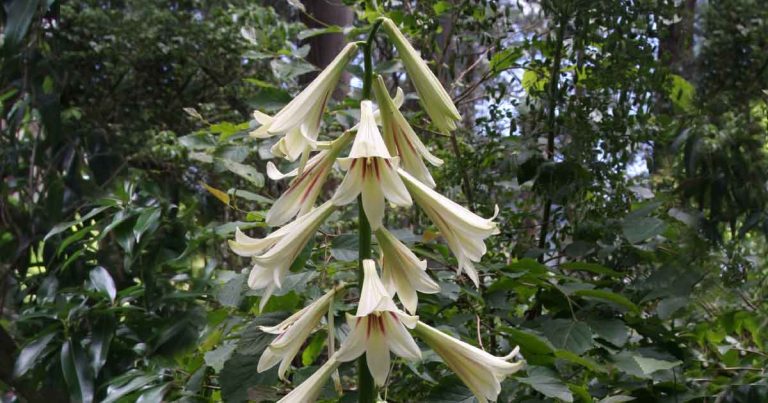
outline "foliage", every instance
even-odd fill
[[[454,277],[455,260],[419,210],[388,217],[398,236],[427,260],[442,293],[420,297],[419,318],[499,355],[519,345],[528,369],[504,382],[501,401],[768,401],[765,278],[767,112],[766,13],[756,0],[714,1],[696,6],[702,29],[691,39],[696,58],[682,71],[666,63],[658,48],[687,18],[679,2],[567,1],[512,4],[482,1],[383,2],[379,8],[403,27],[454,97],[466,121],[452,138],[436,135],[409,95],[405,109],[430,149],[447,163],[433,172],[442,192],[488,217],[499,204],[501,235],[492,238],[480,269],[484,282],[478,291],[466,277]],[[304,60],[310,48],[296,44],[303,38],[340,29],[310,30],[295,22],[302,11],[281,3],[274,8],[246,1],[132,1],[6,1],[1,52],[0,273],[0,386],[5,400],[140,401],[276,400],[323,363],[327,334],[318,331],[307,344],[290,384],[279,382],[274,371],[257,374],[255,363],[270,339],[257,326],[276,322],[318,296],[332,274],[353,275],[357,253],[352,210],[339,212],[340,225],[327,226],[295,264],[286,289],[258,313],[259,293],[246,290],[243,260],[230,255],[225,244],[236,226],[265,234],[264,213],[281,187],[263,180],[271,140],[249,139],[251,110],[275,111],[289,100],[302,74],[315,69]],[[433,353],[415,365],[397,361],[385,393],[389,401],[472,402],[472,395]],[[350,67],[352,95],[333,104],[324,135],[330,137],[352,124],[360,68]],[[414,92],[391,65],[381,63],[376,70],[410,94]],[[363,23],[379,13],[362,4],[351,3]],[[389,60],[395,52],[381,43],[374,59]],[[354,388],[353,368],[342,367],[341,381]],[[350,40],[360,39],[360,30],[343,30]],[[322,396],[338,398],[331,384]],[[336,334],[346,332],[339,315]],[[340,399],[354,400],[354,390]]]

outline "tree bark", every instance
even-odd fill
[[[343,4],[342,0],[303,0],[306,10],[306,14],[302,14],[301,21],[310,28],[323,28],[328,25],[335,25],[343,27],[352,25],[354,16],[353,10]],[[304,43],[311,46],[307,60],[320,69],[325,68],[336,56],[346,44],[346,39],[343,33],[333,33],[315,36],[307,39]],[[336,90],[333,95],[335,99],[342,99],[348,92],[348,88],[350,77],[346,71],[342,76]],[[309,83],[317,76],[318,72],[312,72],[301,77],[302,83]]]

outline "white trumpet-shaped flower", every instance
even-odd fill
[[[448,335],[419,321],[413,332],[435,351],[443,360],[448,367],[456,373],[481,403],[496,400],[501,390],[501,382],[505,377],[518,371],[524,366],[524,362],[508,362],[518,354],[518,348],[514,349],[510,354],[504,357],[496,357],[480,349]]]
[[[267,172],[269,177],[275,181],[286,177],[296,177],[273,205],[267,214],[265,220],[271,227],[281,225],[297,215],[302,216],[312,209],[318,196],[339,153],[349,142],[352,138],[352,132],[346,132],[332,143],[329,148],[318,153],[308,161],[302,173],[298,176],[298,168],[286,174],[280,173],[271,161],[267,165]]]
[[[430,68],[397,27],[393,21],[384,17],[382,26],[396,47],[409,76],[420,97],[422,105],[430,117],[433,123],[441,132],[446,133],[456,129],[456,122],[462,120],[459,112],[453,103],[450,97]]]
[[[390,154],[399,157],[401,167],[431,188],[435,188],[435,183],[423,160],[424,159],[434,166],[441,166],[443,161],[432,154],[422,142],[389,95],[382,77],[378,76],[373,87],[380,107],[379,112],[383,130],[383,137]]]
[[[278,401],[278,403],[300,403],[315,402],[332,373],[339,367],[340,361],[336,359],[336,355],[332,355],[324,365],[323,365],[302,383],[288,394]]]
[[[264,351],[259,360],[257,370],[260,374],[279,363],[278,375],[282,380],[286,371],[308,337],[319,323],[324,315],[328,310],[335,294],[344,287],[343,283],[328,292],[314,302],[289,317],[278,325],[269,327],[260,325],[260,329],[264,332],[278,335]]]
[[[406,186],[417,203],[439,229],[458,261],[458,273],[465,271],[475,285],[479,287],[479,278],[472,262],[479,262],[487,250],[484,240],[489,236],[500,233],[494,220],[498,212],[498,206],[495,215],[488,219],[479,216],[430,188],[400,168],[398,172]]]
[[[357,48],[357,43],[350,43],[344,47],[334,59],[306,88],[273,117],[258,112],[253,115],[262,126],[250,134],[254,137],[263,138],[285,133],[284,137],[279,140],[272,149],[273,154],[294,161],[303,153],[315,147],[323,114],[328,100],[333,92],[348,62],[354,55]]]
[[[391,233],[382,227],[374,232],[382,253],[381,262],[383,284],[390,295],[397,295],[407,311],[413,315],[416,311],[418,300],[417,291],[422,293],[431,294],[439,292],[440,288],[438,284],[430,278],[426,271],[427,264],[426,260],[419,260],[417,256]]]
[[[391,156],[376,125],[371,101],[366,100],[361,102],[361,118],[349,156],[338,160],[340,166],[347,172],[343,180],[333,197],[334,203],[338,205],[344,205],[353,201],[358,195],[362,193],[363,208],[372,228],[377,230],[382,224],[385,207],[385,198],[397,206],[409,206],[413,203],[402,181],[397,174],[399,159]]]
[[[390,361],[390,351],[398,356],[411,360],[418,360],[421,356],[421,352],[410,334],[406,328],[413,328],[418,320],[418,316],[410,316],[398,309],[379,278],[376,270],[374,261],[367,259],[363,261],[364,279],[356,316],[347,315],[348,324],[352,330],[337,353],[339,361],[345,362],[353,360],[365,353],[368,368],[376,384],[380,386],[384,384],[389,373]]]
[[[254,263],[248,279],[248,286],[253,289],[266,289],[260,303],[260,309],[264,306],[275,289],[281,288],[281,284],[291,265],[318,228],[333,211],[336,207],[329,201],[263,238],[251,238],[237,230],[235,240],[230,240],[229,244],[232,251],[241,256],[252,256]]]

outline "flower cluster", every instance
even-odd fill
[[[257,138],[281,135],[271,152],[276,156],[294,161],[301,157],[298,168],[284,175],[272,163],[267,166],[271,179],[293,178],[287,189],[267,213],[266,223],[280,228],[263,238],[251,238],[238,230],[229,245],[236,254],[252,258],[253,265],[247,282],[251,289],[263,289],[262,308],[274,291],[280,288],[290,266],[317,230],[333,211],[361,197],[363,211],[378,242],[380,275],[373,259],[362,260],[363,274],[356,314],[347,314],[349,332],[336,353],[330,345],[328,361],[309,378],[280,401],[314,402],[324,384],[340,365],[365,354],[368,368],[376,385],[385,385],[390,369],[390,352],[406,360],[420,360],[421,352],[412,335],[416,335],[440,356],[481,401],[495,400],[500,392],[502,379],[521,368],[522,362],[508,362],[517,354],[516,350],[506,357],[496,357],[421,322],[416,314],[419,293],[437,293],[441,289],[427,272],[427,261],[420,259],[384,226],[385,200],[396,206],[407,207],[416,202],[432,221],[458,260],[458,273],[465,272],[477,286],[481,282],[472,262],[478,262],[486,252],[485,239],[499,232],[493,218],[482,218],[435,191],[435,183],[425,163],[440,165],[442,161],[430,153],[399,109],[403,97],[400,91],[392,99],[382,77],[376,77],[373,86],[378,111],[370,99],[360,101],[360,122],[329,144],[318,142],[323,113],[343,70],[361,44],[353,43],[346,47],[310,85],[273,117],[257,111],[253,116],[262,125],[251,134]],[[454,130],[460,116],[449,95],[423,60],[391,20],[384,18],[379,22],[399,53],[408,74],[431,121],[443,133]],[[261,329],[276,336],[260,358],[257,371],[262,372],[280,363],[278,374],[283,378],[295,356],[329,310],[335,295],[346,286],[342,283],[277,326]],[[344,178],[331,198],[318,206],[314,206],[335,162],[345,173]],[[345,157],[339,157],[351,142],[351,147]],[[395,295],[403,306],[402,311],[395,302]]]

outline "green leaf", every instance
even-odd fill
[[[27,373],[36,363],[43,354],[51,341],[56,335],[55,331],[44,335],[39,335],[31,342],[24,347],[19,354],[15,362],[13,374],[14,378],[20,377]]]
[[[507,333],[511,343],[519,346],[523,355],[533,354],[534,355],[539,355],[554,354],[555,349],[548,340],[528,330],[511,328],[512,327],[503,327],[500,329]]]
[[[555,373],[547,368],[531,366],[528,370],[529,377],[517,378],[519,382],[529,385],[535,390],[543,394],[548,397],[555,399],[559,399],[566,402],[573,402],[573,396],[565,383],[556,377]]]
[[[111,317],[109,318],[101,318],[96,321],[89,345],[89,349],[91,358],[91,368],[96,378],[106,362],[109,349],[115,330],[115,324]]]
[[[583,271],[615,277],[623,277],[622,273],[620,273],[595,263],[579,262],[569,262],[563,264],[559,266],[562,270]]]
[[[138,371],[134,371],[121,378],[118,378],[114,384],[110,384],[107,389],[107,396],[102,403],[112,403],[127,395],[140,389],[158,379],[158,377],[154,375],[143,375]]]
[[[264,183],[264,176],[254,167],[226,159],[220,158],[215,158],[215,161],[219,163],[228,170],[247,180],[258,188],[263,187]]]
[[[108,296],[111,302],[114,302],[117,294],[115,283],[110,274],[103,266],[97,266],[89,272],[89,277],[91,282],[96,289]]]
[[[516,62],[522,55],[522,49],[518,48],[508,48],[494,54],[491,58],[490,62],[489,67],[491,71],[497,74],[501,72],[509,69],[515,66]]]
[[[243,273],[237,273],[226,279],[223,283],[216,288],[216,297],[219,303],[225,306],[237,308],[242,300],[246,281],[247,279],[247,274]],[[219,272],[218,277],[220,280],[224,272]],[[231,274],[233,272],[227,272]]]
[[[586,357],[582,357],[572,352],[567,350],[560,349],[554,352],[556,357],[582,366],[592,371],[597,372],[605,372],[605,369],[596,362]]]
[[[161,215],[161,211],[160,207],[155,207],[144,210],[139,216],[133,228],[133,234],[137,243],[140,241],[142,234],[151,228],[156,228]]]
[[[261,399],[255,399],[254,392],[260,390],[259,386],[272,385],[278,383],[277,372],[277,367],[261,373],[257,372],[258,358],[251,355],[244,355],[236,352],[224,365],[219,377],[219,382],[221,386],[221,392],[223,401],[228,402],[243,402],[251,400],[257,400],[261,401]]]
[[[67,222],[56,224],[45,236],[43,241],[47,241],[51,237],[64,231],[65,231],[73,226],[78,225],[86,221],[105,210],[112,206],[102,206],[93,209],[88,213],[84,216],[79,219]]]
[[[671,84],[669,88],[669,97],[674,105],[685,111],[691,111],[693,108],[693,102],[695,95],[695,89],[692,84],[682,77],[676,74],[671,74]]]
[[[666,228],[666,223],[663,221],[655,217],[627,217],[622,223],[622,231],[626,239],[632,244],[636,244],[658,235],[662,233]]]
[[[646,357],[638,356],[634,356],[634,359],[645,375],[649,375],[657,371],[671,369],[682,364],[682,361],[673,361],[673,362],[655,359]]]
[[[453,7],[451,3],[447,1],[439,1],[434,4],[433,5],[432,7],[436,15],[439,16],[449,10]]]
[[[237,346],[233,343],[228,343],[230,344],[225,344],[213,350],[209,351],[204,354],[204,358],[206,365],[210,366],[217,374],[221,371],[225,363],[232,355],[234,351]]]
[[[457,376],[451,375],[440,379],[438,384],[433,387],[423,402],[426,403],[472,403],[476,402],[475,398],[471,390],[467,388]]]
[[[274,326],[281,322],[287,315],[282,312],[275,312],[256,316],[251,322],[241,335],[240,339],[237,346],[237,354],[244,355],[260,355],[274,337],[274,335],[261,331],[260,326]]]
[[[331,244],[331,255],[337,260],[347,262],[353,262],[358,260],[358,236],[353,234],[344,234],[334,238]]]
[[[163,398],[173,384],[170,382],[164,384],[147,389],[140,395],[136,401],[136,403],[147,403],[164,402]]]
[[[592,332],[589,326],[585,322],[563,319],[556,319],[545,321],[541,324],[543,333],[555,347],[568,350],[576,354],[582,354],[590,349],[592,345]]]
[[[544,90],[549,79],[547,74],[545,73],[540,74],[537,70],[525,70],[522,79],[522,85],[525,90],[529,95],[533,93],[545,91]]]
[[[607,320],[592,320],[588,321],[589,325],[595,332],[597,336],[605,340],[618,347],[623,347],[629,339],[629,328],[625,325],[623,321],[616,319],[609,319]]]
[[[591,289],[587,290],[579,290],[573,293],[574,295],[605,301],[625,308],[633,312],[638,312],[640,311],[639,307],[627,298],[622,295],[606,290],[600,290]]]
[[[317,332],[311,339],[311,340],[307,345],[302,353],[301,357],[302,365],[305,366],[309,366],[313,364],[317,359],[322,352],[324,346],[327,339],[326,335],[322,332]]]
[[[15,48],[22,40],[26,34],[37,9],[41,1],[35,0],[13,0],[5,4],[7,14],[5,24],[5,29],[3,29],[5,46],[11,48]]]
[[[62,371],[67,384],[69,393],[72,400],[78,402],[89,403],[94,401],[94,377],[86,355],[78,343],[70,339],[62,344],[60,358]]]
[[[300,40],[304,40],[313,37],[326,34],[337,33],[343,33],[343,28],[339,26],[335,25],[331,25],[323,28],[317,28],[307,29],[300,32],[296,37]]]

